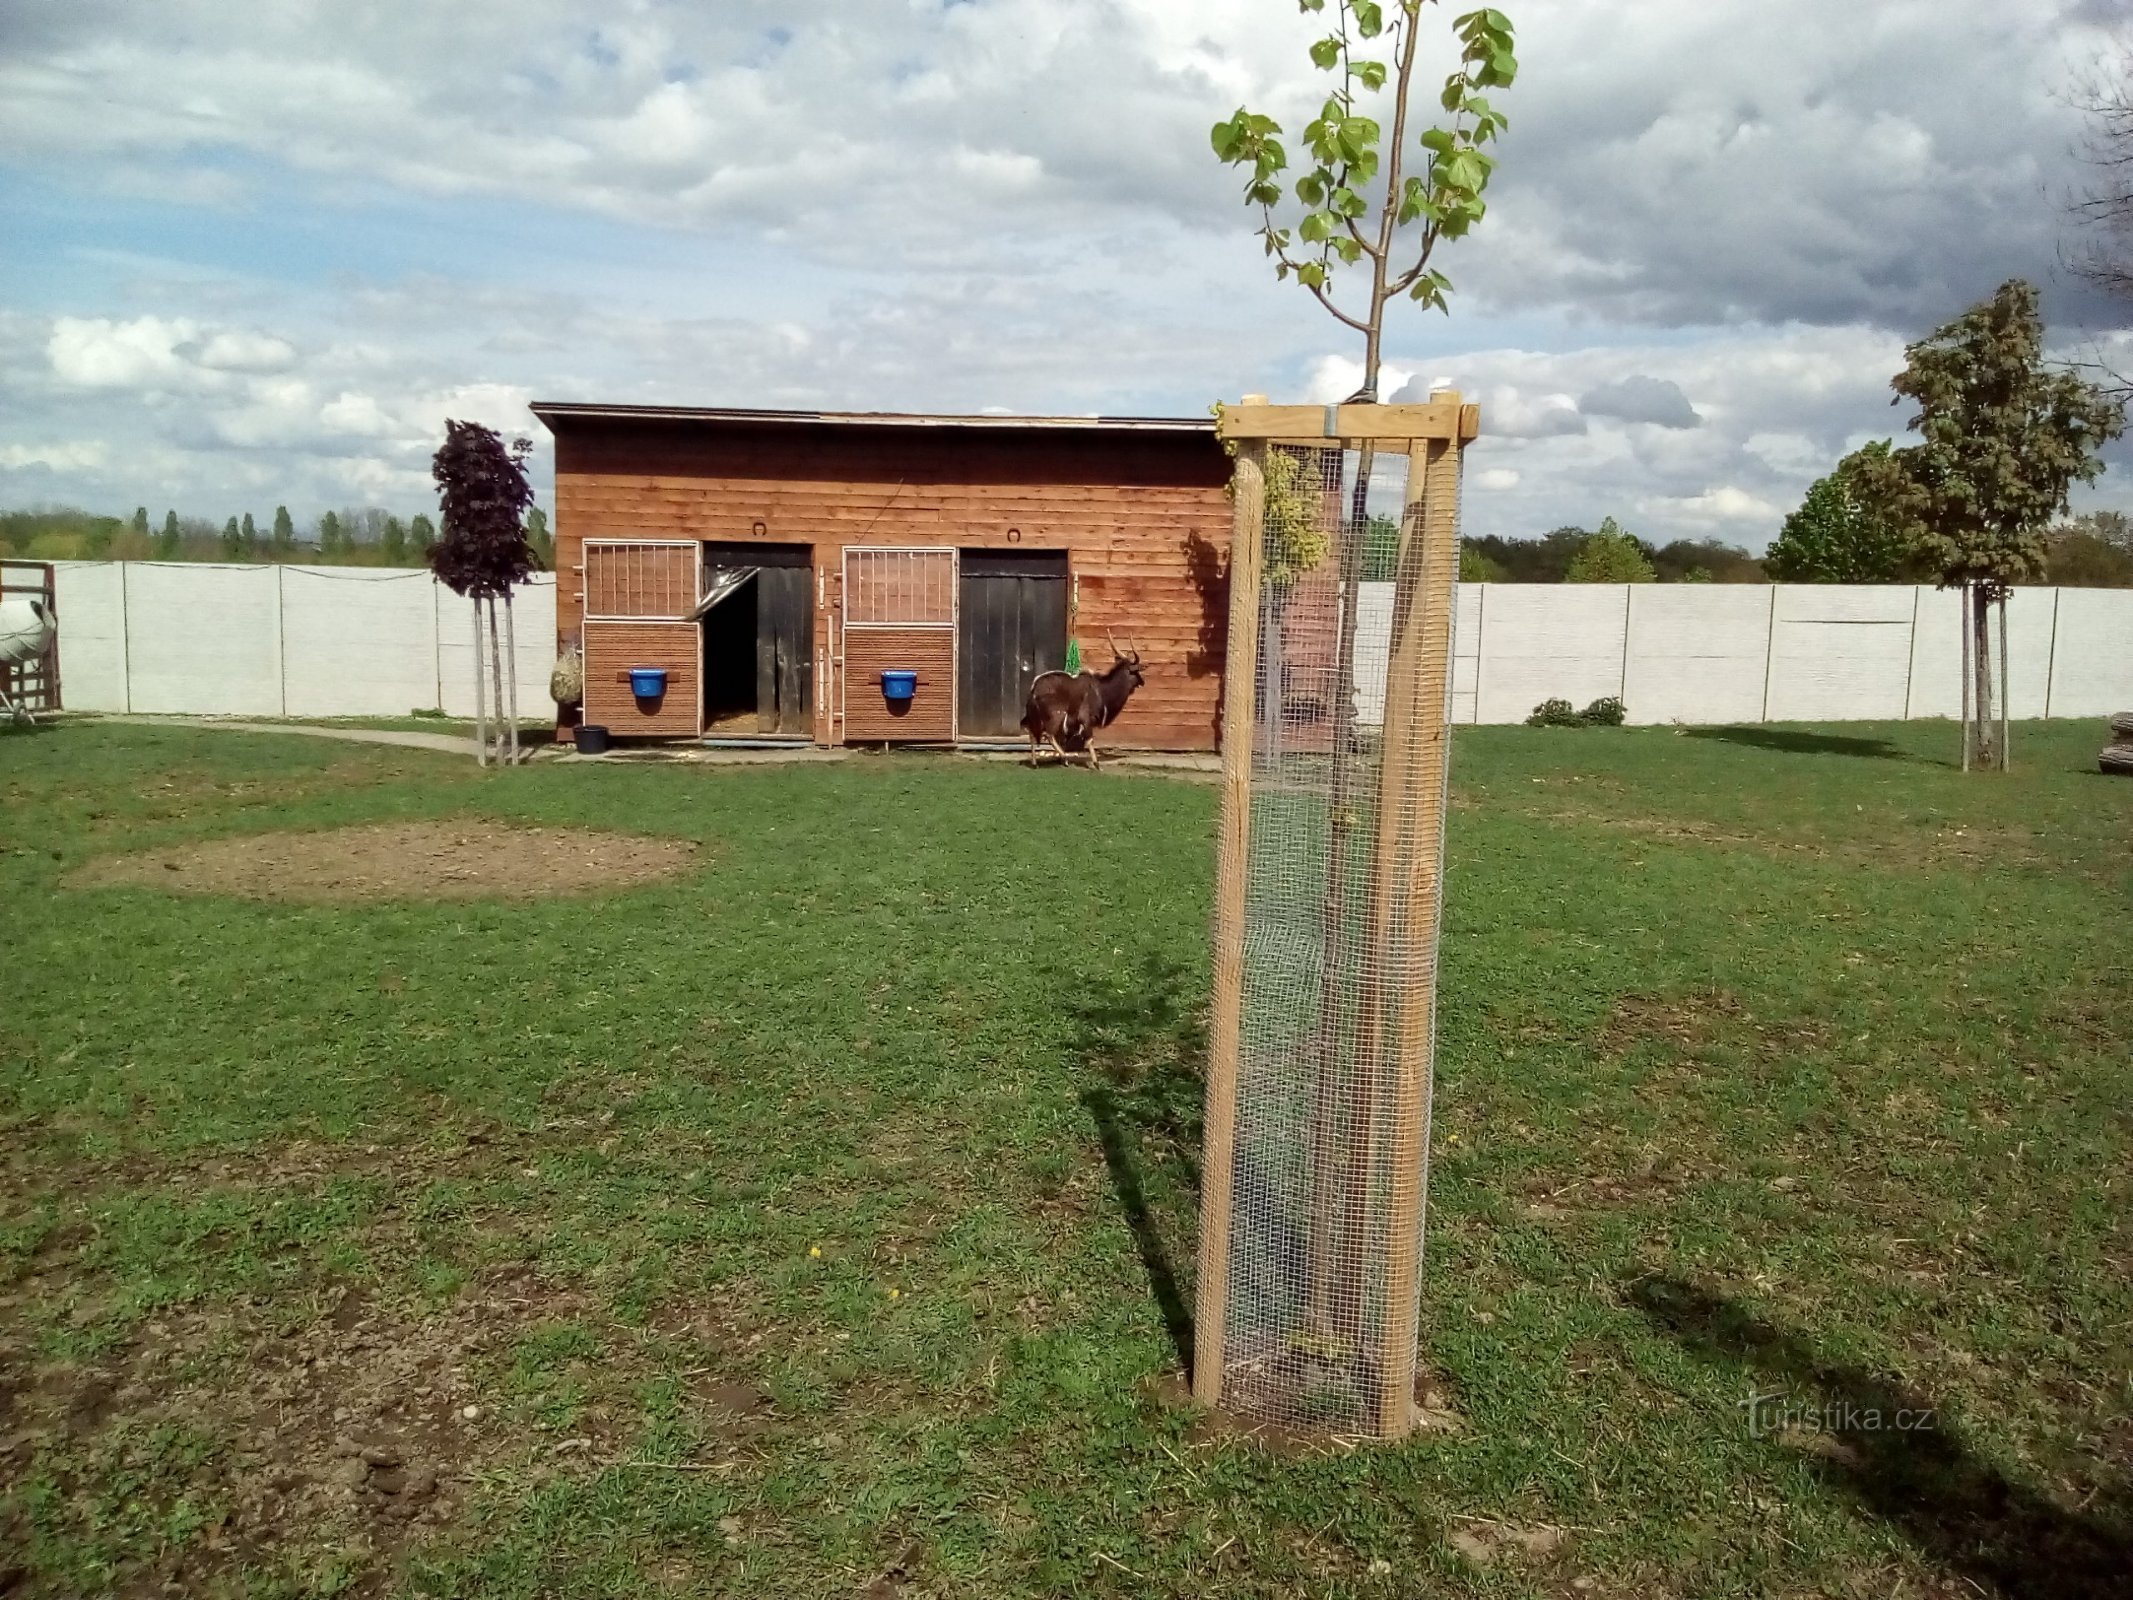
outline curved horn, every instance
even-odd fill
[[[1110,632],[1106,630],[1105,637],[1109,648],[1116,659],[1124,659],[1124,653],[1120,651],[1116,642]]]

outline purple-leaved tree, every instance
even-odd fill
[[[532,443],[521,437],[507,445],[497,432],[476,422],[446,421],[446,439],[433,458],[432,471],[441,499],[440,535],[426,553],[434,576],[474,604],[477,745],[481,763],[514,764],[521,758],[515,690],[515,627],[511,605],[512,590],[529,577],[537,565],[522,524],[534,497],[524,468]],[[493,742],[482,663],[482,633],[486,615],[490,677],[497,722]],[[504,639],[499,641],[495,602],[504,602]],[[514,670],[504,670],[507,650]]]

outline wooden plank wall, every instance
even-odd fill
[[[701,729],[701,626],[690,622],[632,623],[595,621],[585,624],[585,688],[582,721],[607,727],[617,736],[695,737]],[[668,674],[666,694],[656,702],[638,701],[631,694],[626,671],[631,667],[665,668]]]
[[[1067,550],[1079,593],[1075,633],[1091,667],[1104,666],[1106,629],[1141,648],[1148,680],[1107,743],[1206,750],[1216,743],[1226,609],[1229,461],[1211,432],[943,427],[746,422],[726,419],[618,420],[564,416],[553,420],[557,441],[558,628],[567,639],[581,627],[580,544],[587,537],[811,543],[818,589],[817,650],[828,652],[844,545],[906,545]],[[834,696],[818,692],[817,738],[835,742]]]
[[[953,737],[956,683],[953,634],[939,628],[865,627],[851,630],[846,639],[846,706],[845,737],[852,742],[945,742]],[[880,680],[883,670],[912,670],[919,676],[914,699],[900,710],[884,699]]]

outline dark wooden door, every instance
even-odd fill
[[[1062,669],[1065,660],[1069,603],[1068,563],[1066,553],[964,549],[960,554],[959,631],[959,731],[962,737],[991,738],[1017,734],[1031,680],[1041,672]]]
[[[813,574],[807,566],[766,566],[758,572],[757,701],[759,730],[769,735],[804,737],[812,734],[813,604]]]

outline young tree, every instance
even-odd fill
[[[334,511],[328,510],[320,516],[317,529],[317,542],[320,555],[324,558],[331,559],[338,556],[343,547],[344,539],[339,517]]]
[[[226,561],[238,561],[243,559],[243,537],[237,517],[230,517],[226,523],[221,535],[221,554]]]
[[[1620,527],[1612,517],[1604,518],[1600,530],[1590,535],[1572,558],[1564,575],[1564,581],[1572,583],[1649,583],[1655,580],[1655,569],[1640,542]]]
[[[1511,85],[1517,70],[1511,21],[1493,7],[1466,12],[1452,22],[1459,57],[1438,98],[1445,120],[1410,138],[1409,121],[1424,9],[1436,0],[1333,0],[1331,31],[1309,47],[1313,66],[1333,76],[1326,100],[1301,135],[1310,164],[1292,175],[1280,123],[1243,107],[1211,129],[1211,144],[1220,161],[1247,169],[1244,201],[1259,214],[1261,236],[1279,279],[1295,278],[1337,321],[1364,336],[1363,380],[1354,400],[1378,401],[1386,309],[1399,296],[1446,311],[1452,283],[1432,262],[1440,243],[1464,236],[1486,213],[1483,197],[1496,163],[1484,150],[1508,125],[1483,91]],[[1328,926],[1337,926],[1346,856],[1347,766],[1355,731],[1354,642],[1373,451],[1367,445],[1360,453],[1349,512],[1355,535],[1341,541],[1339,581],[1342,601],[1334,668],[1334,823],[1329,848],[1335,878],[1328,903]],[[1351,268],[1365,277],[1359,298],[1334,293]],[[1364,108],[1389,99],[1390,136]],[[1324,14],[1328,0],[1297,0],[1305,14]]]
[[[536,506],[529,511],[526,518],[526,538],[534,554],[538,570],[552,570],[554,561],[554,543],[545,511]]]
[[[1885,461],[1892,447],[1891,441],[1875,441],[1841,460],[1833,472],[1812,484],[1801,506],[1790,515],[1765,555],[1765,567],[1780,582],[1877,584],[1900,581],[1912,571],[1918,557],[1902,527],[1886,513],[1864,486],[1874,463]]]
[[[2024,280],[2010,280],[1993,296],[1906,350],[1907,367],[1891,381],[1898,401],[1909,398],[1918,408],[1909,425],[1921,441],[1861,463],[1856,475],[1864,490],[1929,562],[1941,585],[1964,590],[1969,674],[1964,765],[2005,769],[2004,696],[1996,729],[1990,608],[2004,606],[2010,587],[2045,576],[2044,531],[2053,517],[2065,514],[2071,483],[2092,481],[2103,468],[2097,450],[2125,426],[2121,402],[2074,373],[2046,368],[2036,289]]]
[[[139,506],[134,513],[131,522],[131,532],[137,540],[145,542],[150,538],[150,521],[146,506]]]
[[[1431,262],[1439,242],[1464,236],[1481,217],[1494,162],[1483,150],[1507,125],[1481,91],[1510,85],[1516,74],[1512,24],[1500,10],[1479,9],[1456,18],[1452,26],[1461,50],[1458,69],[1447,79],[1440,100],[1447,120],[1423,132],[1411,150],[1406,127],[1423,10],[1433,0],[1335,0],[1334,30],[1311,46],[1312,63],[1336,79],[1316,118],[1303,131],[1311,166],[1291,179],[1279,123],[1243,108],[1211,131],[1215,154],[1226,163],[1250,168],[1244,198],[1261,215],[1260,235],[1281,279],[1294,276],[1336,319],[1365,336],[1362,400],[1377,400],[1385,306],[1400,295],[1445,310],[1451,283]],[[1340,272],[1367,262],[1368,286],[1361,301],[1346,310],[1332,293]],[[1382,139],[1380,122],[1362,113],[1363,96],[1384,92],[1390,82],[1392,137]],[[1292,227],[1277,220],[1277,211],[1292,196],[1302,214]],[[1360,52],[1381,37],[1391,63]],[[1302,12],[1323,13],[1327,0],[1298,0]]]
[[[428,564],[429,552],[436,542],[436,530],[432,519],[425,514],[416,514],[409,523],[409,541],[414,552],[421,560],[424,565]]]
[[[385,566],[398,567],[404,564],[407,558],[408,536],[407,524],[397,516],[387,515],[380,538],[380,553]]]
[[[165,562],[178,560],[182,553],[182,537],[177,514],[174,509],[168,509],[164,522],[155,542],[154,559]]]
[[[1462,583],[1484,583],[1505,581],[1503,570],[1471,542],[1461,542],[1458,580]]]
[[[1278,122],[1242,107],[1210,131],[1216,157],[1247,172],[1243,193],[1279,279],[1294,278],[1340,323],[1363,337],[1363,372],[1355,401],[1378,402],[1387,307],[1400,297],[1445,310],[1452,283],[1433,263],[1439,244],[1463,236],[1481,219],[1494,161],[1484,150],[1506,126],[1485,92],[1511,84],[1517,71],[1511,22],[1495,8],[1473,9],[1452,21],[1458,61],[1437,98],[1445,119],[1417,134],[1409,127],[1425,0],[1297,0],[1304,14],[1330,14],[1330,30],[1310,46],[1311,63],[1333,79],[1317,115],[1301,132],[1305,162],[1292,173]],[[1351,792],[1356,744],[1356,638],[1375,453],[1366,445],[1359,453],[1337,565],[1339,603],[1334,655],[1325,878],[1319,928],[1322,979],[1318,1006],[1312,1145],[1330,1147],[1349,1068],[1342,1055],[1342,994],[1349,977],[1349,875],[1359,856],[1352,838],[1359,809]],[[1349,1299],[1360,1285],[1336,1285],[1325,1261],[1313,1261],[1311,1299],[1318,1333],[1340,1325],[1332,1301]],[[1322,1244],[1341,1205],[1333,1161],[1313,1158],[1313,1208]],[[1269,577],[1267,633],[1278,646],[1281,599]],[[1389,128],[1367,112],[1387,101]]]
[[[429,552],[429,563],[438,580],[475,603],[477,737],[484,765],[490,755],[480,659],[482,620],[486,609],[495,703],[504,725],[497,735],[496,758],[505,764],[519,760],[515,687],[515,625],[511,611],[511,591],[534,571],[533,555],[521,522],[534,497],[524,469],[532,441],[516,438],[508,448],[497,433],[481,424],[446,421],[446,438],[433,459],[433,477],[440,491],[442,536]],[[495,602],[503,599],[514,668],[507,674],[498,637]]]
[[[259,537],[252,515],[246,512],[242,519],[239,538],[239,546],[242,558],[248,561],[256,559],[259,548]]]
[[[273,560],[286,561],[293,555],[295,536],[293,521],[286,505],[277,505],[272,526],[271,545]]]

